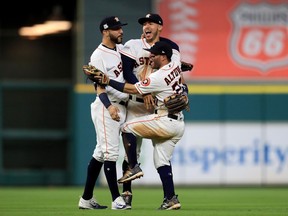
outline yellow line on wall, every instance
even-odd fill
[[[77,84],[76,86],[75,84],[74,90],[75,92],[83,94],[87,93],[91,94],[89,93],[95,93],[95,90],[93,84]]]
[[[189,94],[288,94],[288,85],[221,85],[193,84],[189,84],[188,86],[189,90]],[[91,84],[77,84],[74,89],[76,93],[86,94],[95,93],[94,86]]]

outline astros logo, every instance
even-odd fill
[[[144,86],[149,86],[150,84],[150,80],[151,79],[147,78],[140,83]]]

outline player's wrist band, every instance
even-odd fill
[[[123,92],[125,84],[126,83],[123,83],[110,79],[109,84],[110,86],[119,91]]]
[[[188,95],[188,86],[185,84],[183,84],[183,88],[184,94]]]
[[[99,97],[104,106],[108,109],[108,108],[111,104],[111,103],[106,92],[102,92],[104,93],[99,94]]]

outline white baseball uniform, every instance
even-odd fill
[[[183,91],[181,80],[181,72],[180,65],[175,62],[171,62],[149,75],[145,80],[137,82],[135,86],[138,91],[141,95],[149,93],[156,97],[156,109],[154,114],[147,115],[135,118],[124,123],[122,130],[124,132],[132,133],[138,137],[148,138],[152,140],[154,147],[154,151],[153,155],[155,168],[167,165],[170,166],[170,162],[176,143],[180,140],[183,135],[185,127],[184,126],[184,117],[182,112],[172,115],[168,115],[168,111],[163,102],[166,97],[176,93],[182,93]]]
[[[146,39],[131,39],[125,43],[123,47],[120,51],[120,53],[134,60],[135,60],[135,65],[133,71],[134,75],[136,76],[139,81],[146,79],[153,71],[149,57],[150,56],[150,52],[143,49],[147,49],[151,48],[150,44],[146,43]],[[154,112],[154,110],[147,110],[144,105],[142,95],[138,94],[139,95],[129,95],[129,101],[127,107],[127,112],[126,121],[129,121],[137,117],[148,115]],[[170,44],[172,48],[173,53],[171,61],[180,62],[180,55],[178,46],[175,43],[168,39],[160,37],[160,41],[164,41]],[[142,141],[142,137],[137,137],[137,155],[139,158],[141,147]]]
[[[120,92],[116,90],[109,86],[106,86],[106,92],[110,101],[112,105],[117,106],[119,109],[120,122],[113,120],[110,115],[109,112],[103,104],[98,96],[97,96],[95,100],[91,105],[91,114],[93,122],[95,127],[97,138],[97,143],[94,151],[93,156],[97,161],[104,162],[105,160],[112,161],[117,161],[119,154],[119,141],[120,129],[121,125],[125,122],[126,116],[126,106],[128,99],[128,94]],[[119,49],[124,45],[116,45],[116,50],[111,49],[100,44],[96,50],[92,53],[89,64],[93,65],[103,71],[110,79],[114,79],[120,82],[125,82],[123,75],[121,55],[120,56]]]

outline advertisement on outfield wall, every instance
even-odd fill
[[[217,79],[246,80],[288,80],[288,2],[284,0],[223,0],[219,1],[203,0],[157,0],[155,3],[156,10],[162,16],[164,23],[162,35],[173,40],[179,45],[181,54],[183,60],[194,64],[194,68],[191,72],[185,73],[188,80],[206,79],[219,80]]]
[[[171,163],[173,164],[174,183],[180,185],[239,185],[251,184],[255,185],[276,184],[287,184],[288,180],[288,123],[271,123],[267,124],[253,123],[186,123],[185,133],[181,141],[176,145]],[[161,183],[158,174],[153,165],[153,148],[150,140],[145,140],[142,146],[142,151],[140,159],[141,167],[144,173],[144,177],[140,179],[134,180],[133,184],[138,185],[160,185]],[[121,166],[124,152],[123,148],[120,148],[122,151],[117,165],[118,177],[122,176]],[[102,183],[107,184],[104,176],[102,174]]]

